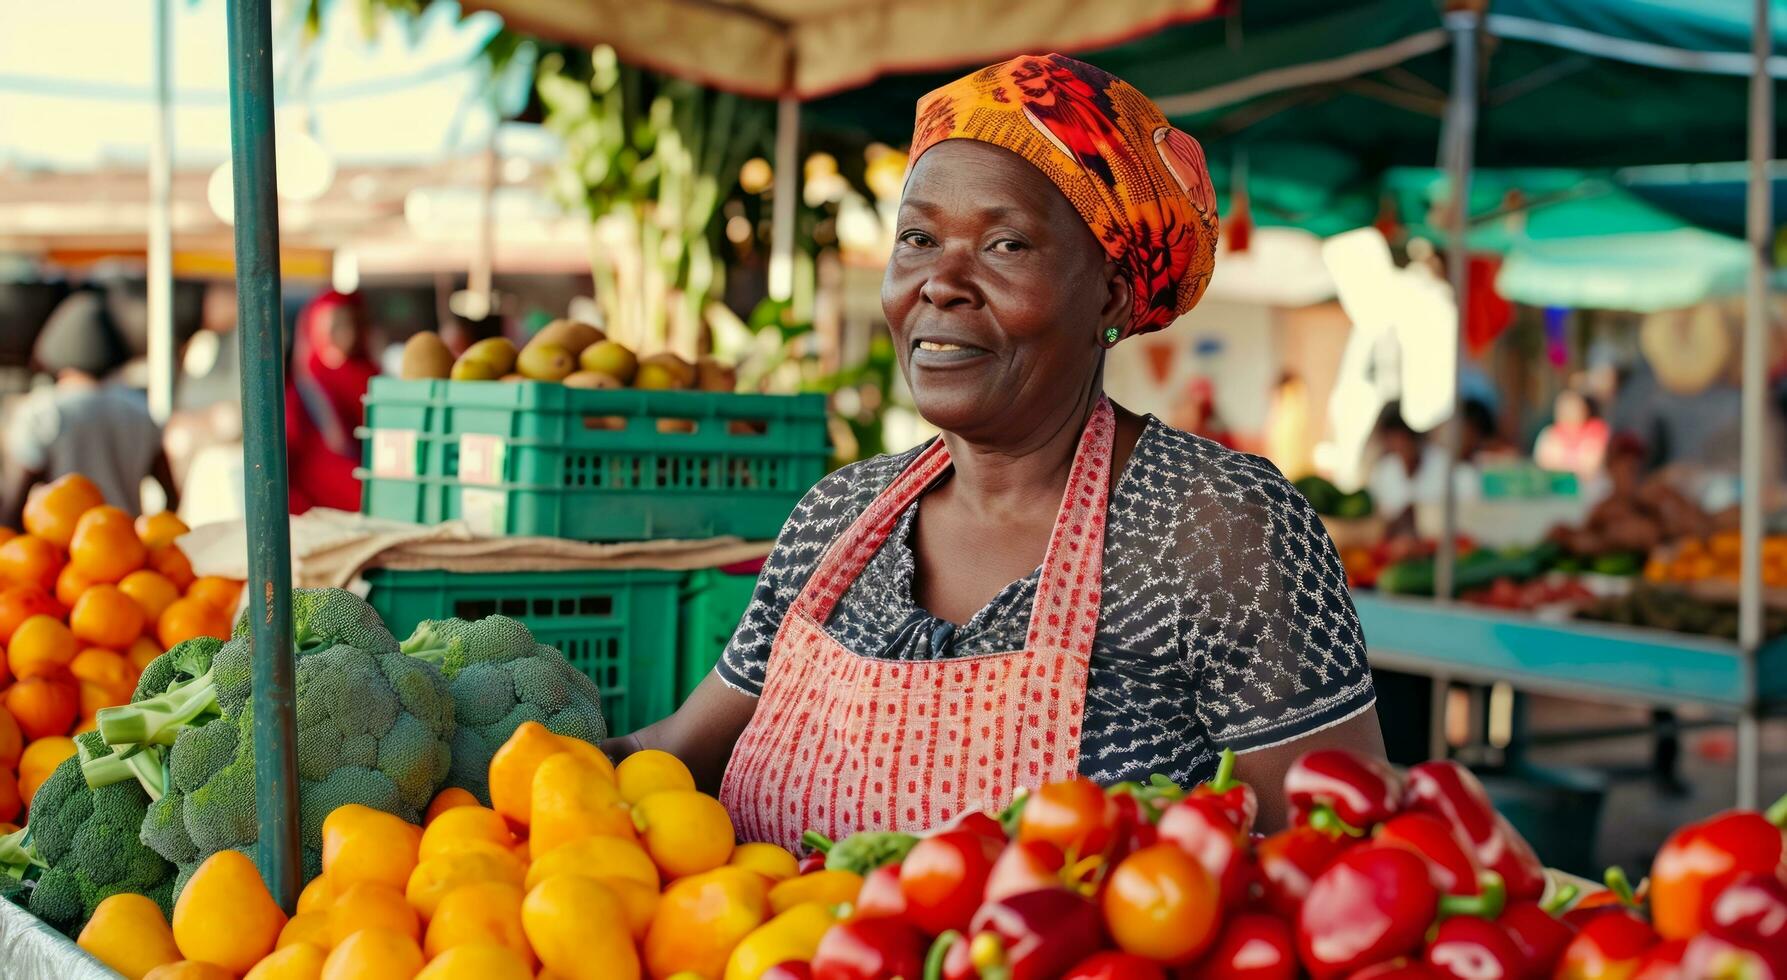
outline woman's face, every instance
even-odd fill
[[[1041,172],[1009,151],[972,140],[943,141],[920,158],[910,175],[898,216],[895,247],[884,277],[882,301],[903,372],[921,414],[935,426],[979,442],[1006,443],[1033,430],[1048,408],[1069,402],[1092,385],[1101,362],[1097,339],[1106,327],[1125,323],[1130,311],[1129,286],[1067,199]]]

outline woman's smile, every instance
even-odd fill
[[[975,362],[990,355],[990,351],[963,341],[925,338],[913,340],[910,361],[912,368],[943,369],[959,367]]]

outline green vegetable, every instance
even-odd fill
[[[1306,497],[1312,508],[1318,515],[1329,516],[1336,513],[1344,496],[1332,482],[1318,475],[1309,475],[1294,481],[1293,486]]]
[[[296,655],[295,690],[301,840],[307,876],[320,871],[321,825],[330,810],[347,803],[360,803],[417,823],[447,774],[454,723],[453,701],[439,668],[404,654],[364,600],[342,590],[295,590],[293,598]],[[163,693],[98,713],[100,735],[120,751],[168,745],[163,793],[137,820],[142,840],[185,873],[217,850],[252,848],[259,834],[255,803],[250,648],[239,622],[235,638],[216,649],[207,661],[190,651]],[[201,665],[204,673],[181,680]]]
[[[114,755],[95,732],[77,736],[78,756],[64,761],[40,787],[33,799],[28,827],[0,840],[0,873],[24,884],[19,891],[31,913],[70,935],[76,934],[103,899],[125,891],[147,895],[171,913],[175,867],[139,840],[139,832],[151,800],[126,768],[124,778],[97,788],[89,787],[85,769]]]
[[[1335,516],[1350,519],[1363,518],[1372,515],[1374,508],[1374,504],[1371,496],[1367,490],[1362,489],[1340,496],[1335,507]]]
[[[506,616],[492,616],[476,621],[453,619],[422,622],[402,645],[404,654],[439,666],[449,682],[456,712],[457,730],[453,738],[449,785],[463,787],[489,806],[487,775],[491,757],[524,721],[536,721],[555,733],[594,742],[606,737],[607,729],[600,707],[600,693],[593,681],[570,665],[555,648],[537,643],[523,624]]]
[[[865,876],[877,868],[902,861],[919,841],[918,837],[907,833],[880,831],[867,831],[854,834],[835,843],[826,852],[826,869],[841,870]]]

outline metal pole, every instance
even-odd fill
[[[1479,13],[1471,9],[1447,12],[1444,25],[1452,37],[1453,70],[1442,144],[1453,209],[1446,262],[1457,308],[1456,334],[1458,338],[1453,367],[1453,408],[1445,430],[1446,465],[1443,492],[1443,523],[1436,555],[1435,598],[1442,603],[1453,599],[1455,588],[1457,497],[1454,477],[1462,445],[1462,403],[1460,387],[1469,292],[1467,236],[1471,178],[1478,99],[1478,37],[1481,21]]]
[[[171,183],[173,132],[171,69],[171,0],[155,0],[153,14],[153,47],[156,111],[148,162],[150,200],[147,250],[148,404],[151,415],[158,424],[165,424],[172,412],[174,376],[174,333],[172,311]]]
[[[258,823],[257,863],[268,889],[285,910],[293,911],[301,884],[295,740],[287,465],[284,412],[284,354],[280,296],[278,218],[275,188],[274,94],[269,0],[228,0],[228,39],[235,248],[241,342],[249,609],[253,650],[253,728]]]
[[[472,305],[468,311],[482,318],[489,316],[493,303],[495,222],[494,213],[494,197],[499,181],[500,164],[497,146],[497,132],[501,120],[493,115],[492,128],[482,158],[483,171],[480,191],[477,235],[471,267],[468,271],[467,292]]]
[[[1764,499],[1765,400],[1772,201],[1769,163],[1772,156],[1773,89],[1767,62],[1773,50],[1769,0],[1755,0],[1753,31],[1754,66],[1749,97],[1749,174],[1747,224],[1750,264],[1742,358],[1740,529],[1741,533],[1739,641],[1746,664],[1746,704],[1738,724],[1737,805],[1753,809],[1758,805],[1760,753],[1755,658],[1764,638],[1761,569]]]
[[[775,148],[771,251],[768,270],[768,290],[771,300],[786,301],[793,296],[794,263],[793,258],[801,162],[799,158],[800,123],[800,103],[794,96],[784,96],[778,100]]]

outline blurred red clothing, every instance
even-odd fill
[[[354,434],[364,418],[362,400],[371,379],[380,371],[367,354],[365,320],[357,297],[328,291],[314,300],[300,313],[286,395],[286,409],[291,513],[300,514],[316,506],[357,512],[360,506],[360,484],[353,471],[362,461],[360,442]]]

